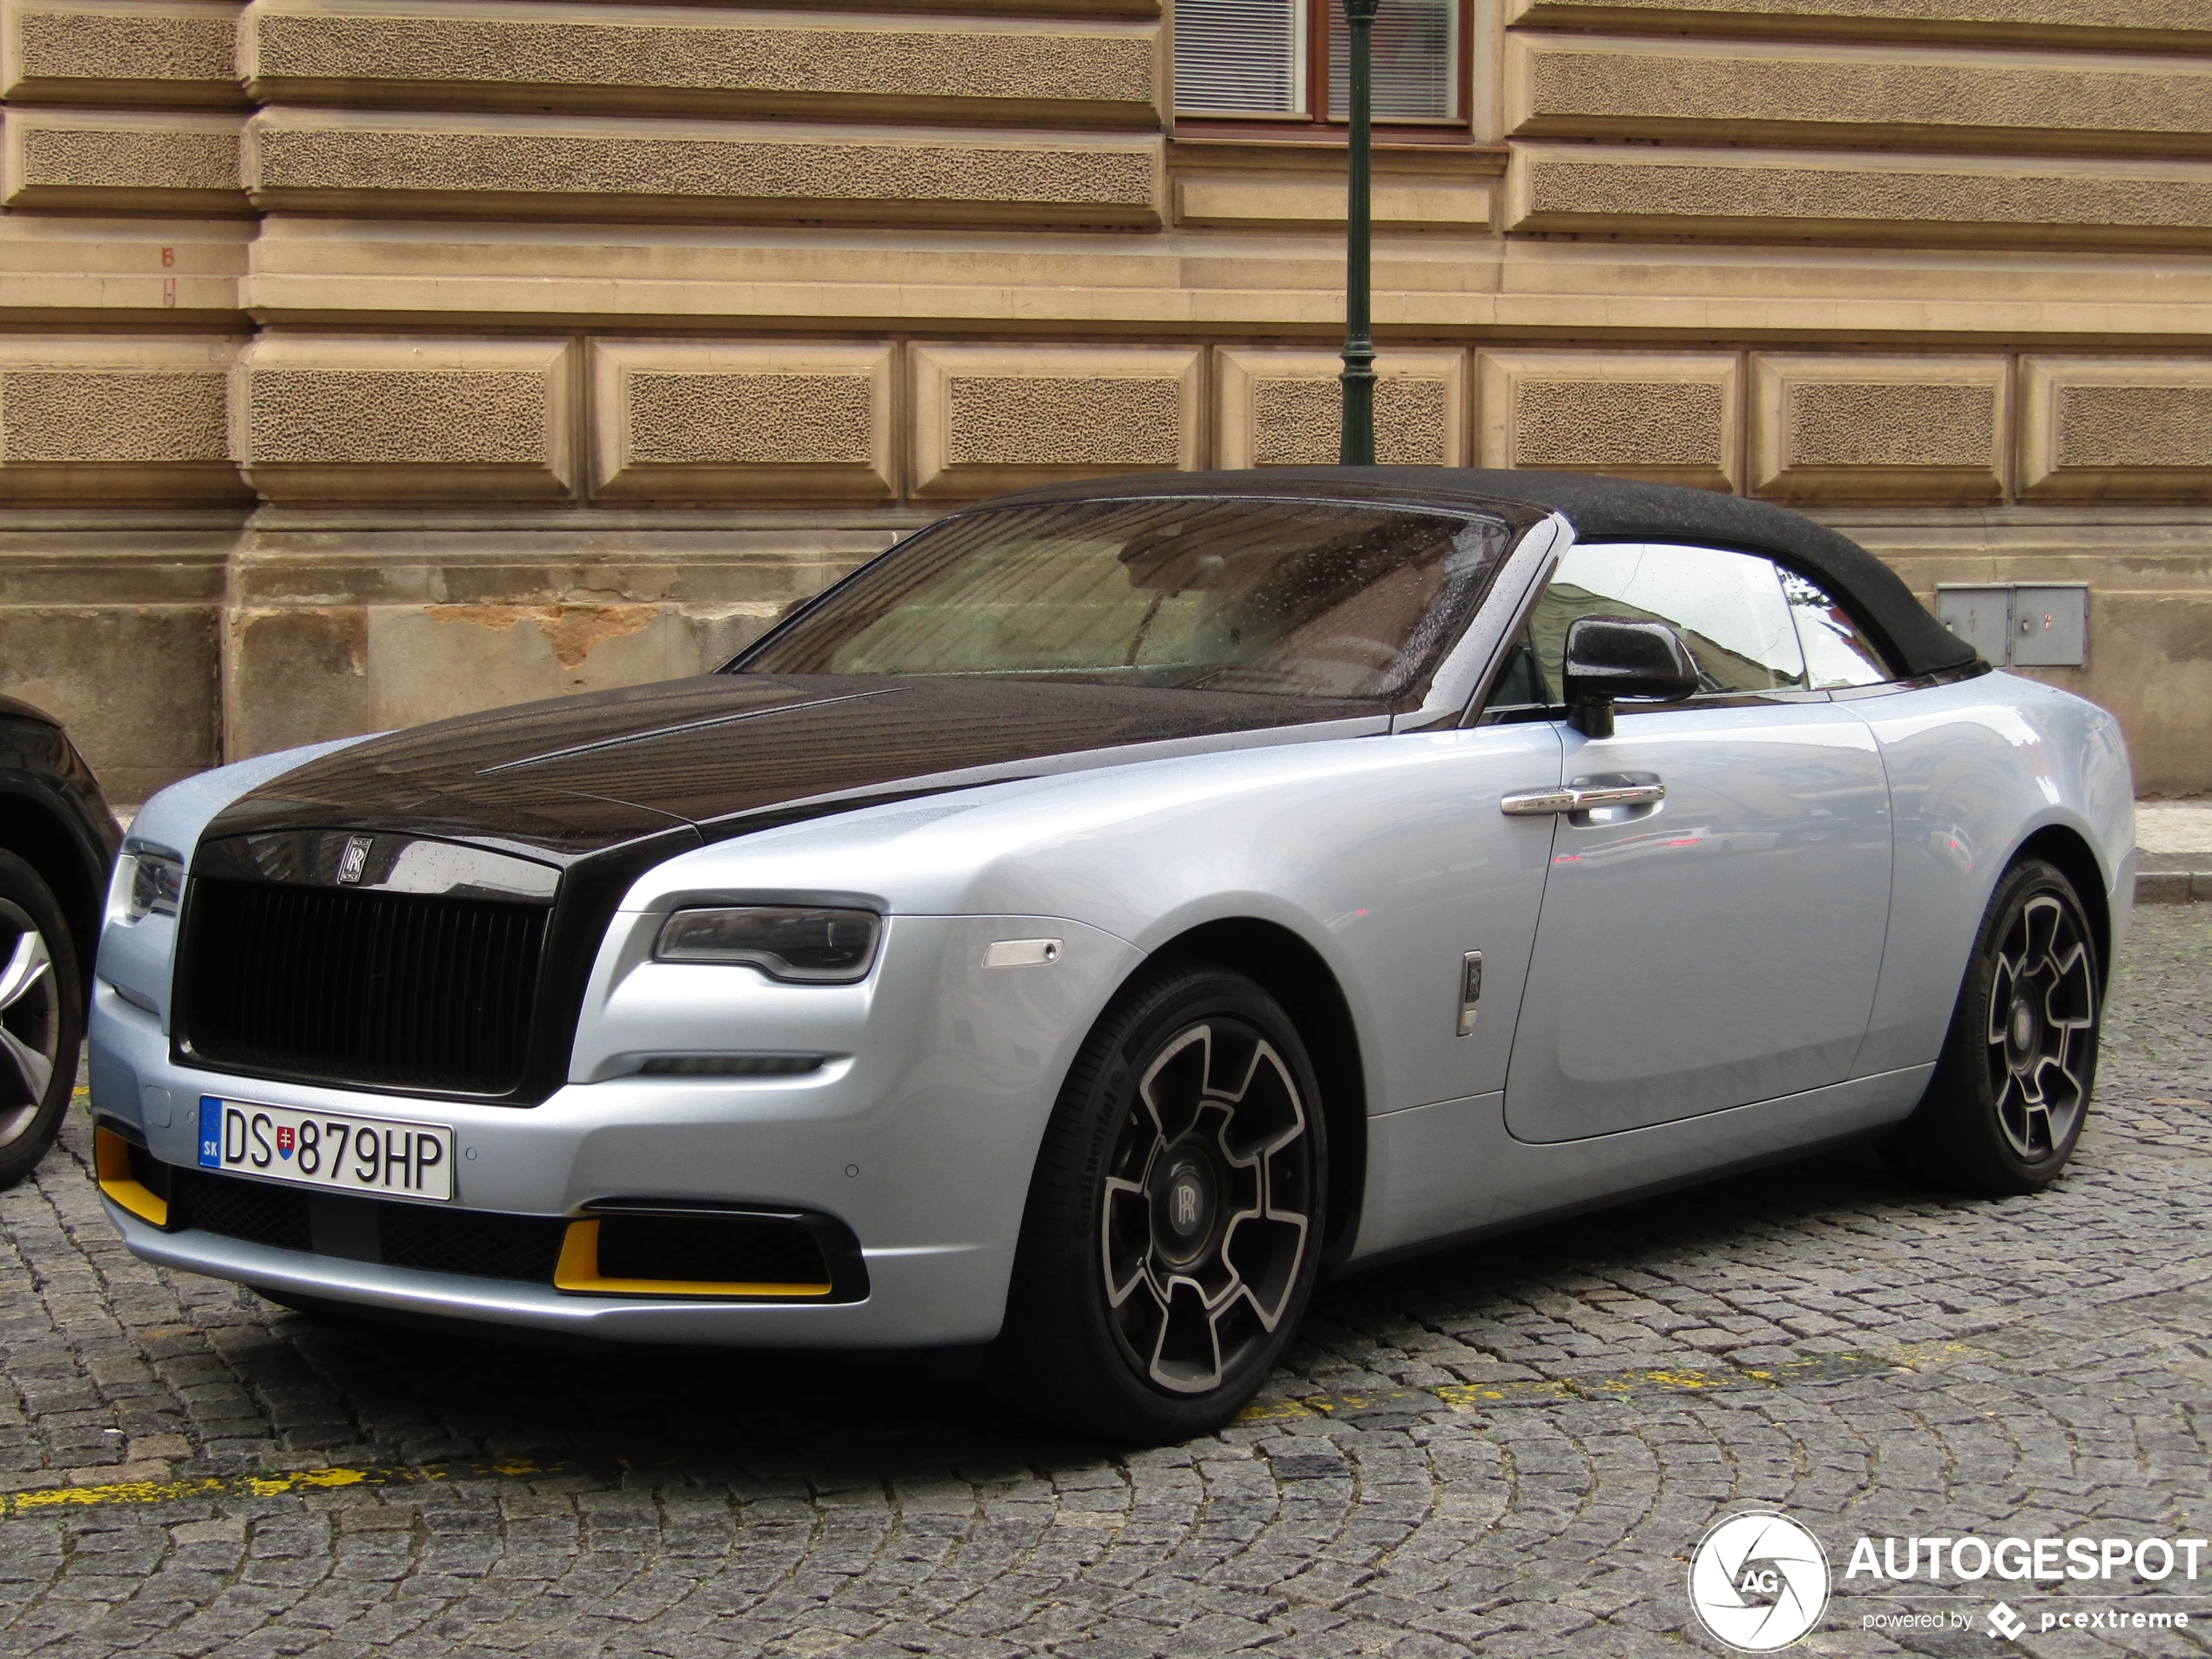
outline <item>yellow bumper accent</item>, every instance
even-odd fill
[[[719,1282],[716,1281],[610,1278],[600,1276],[598,1264],[599,1219],[588,1219],[570,1223],[553,1282],[562,1291],[599,1294],[732,1298],[815,1299],[829,1297],[833,1288],[829,1283]]]
[[[159,1228],[167,1226],[168,1206],[166,1201],[138,1181],[132,1172],[129,1143],[118,1135],[104,1128],[95,1128],[95,1154],[99,1188],[105,1196],[130,1213]]]

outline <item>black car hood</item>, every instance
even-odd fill
[[[712,675],[466,716],[378,738],[310,761],[239,798],[207,827],[206,839],[281,829],[348,828],[469,841],[566,863],[623,845],[662,837],[707,840],[830,810],[1084,764],[1109,764],[1126,745],[1178,741],[1228,745],[1295,739],[1303,727],[1353,720],[1387,729],[1387,709],[1381,704],[1019,679]]]

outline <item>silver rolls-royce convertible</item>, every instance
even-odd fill
[[[2089,1107],[2106,974],[2130,915],[2134,857],[2130,765],[2114,720],[2077,698],[1987,668],[1859,546],[1791,512],[1716,495],[1586,477],[1390,468],[1176,475],[1038,489],[954,512],[802,606],[718,673],[273,754],[205,774],[158,795],[132,824],[100,945],[91,1035],[97,1157],[109,1215],[141,1258],[246,1284],[280,1301],[650,1342],[973,1350],[1013,1396],[1093,1432],[1136,1440],[1203,1432],[1248,1399],[1295,1331],[1317,1274],[1871,1136],[1927,1181],[1982,1192],[2032,1192],[2060,1173]]]

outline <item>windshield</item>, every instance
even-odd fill
[[[738,662],[739,671],[785,674],[1003,675],[1325,698],[1397,698],[1421,681],[1471,617],[1513,536],[1505,521],[1489,516],[1323,502],[1177,496],[986,509],[945,521],[901,543]]]

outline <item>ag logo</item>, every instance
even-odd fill
[[[1764,1512],[1748,1512],[1723,1519],[1707,1532],[1693,1559],[1689,1579],[1689,1602],[1708,1630],[1727,1646],[1748,1652],[1771,1652],[1793,1644],[1818,1624],[1829,1595],[1829,1572],[1823,1548],[1809,1531],[1782,1515]]]

